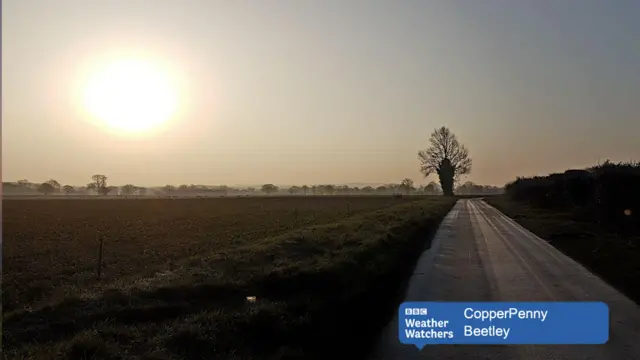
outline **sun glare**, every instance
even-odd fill
[[[156,69],[150,64],[138,61],[119,61],[112,64],[96,74],[89,82],[84,94],[85,105],[89,112],[113,129],[128,132],[146,132],[158,127],[165,123],[175,112],[177,105],[177,98],[173,88],[164,74]]]

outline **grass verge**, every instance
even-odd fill
[[[584,266],[636,302],[640,303],[640,242],[640,235],[621,235],[598,224],[587,212],[581,211],[577,208],[565,211],[542,209],[523,203],[510,200],[504,196],[499,197],[486,197],[485,201],[516,221],[521,225],[547,241],[555,247]]]
[[[357,359],[365,357],[382,328],[394,313],[403,280],[408,276],[430,236],[457,199],[435,197],[354,216],[336,223],[305,228],[282,235],[211,250],[183,260],[183,265],[170,274],[161,274],[131,286],[123,284],[101,293],[66,299],[36,310],[12,312],[4,318],[3,346],[5,358],[132,359],[322,359],[334,357]],[[247,296],[256,296],[256,302],[247,301]]]

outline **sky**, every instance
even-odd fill
[[[407,176],[420,185],[436,179],[420,175],[417,151],[427,148],[430,134],[437,127],[448,126],[467,148],[473,161],[472,173],[464,179],[482,184],[502,185],[518,176],[540,175],[597,164],[608,158],[615,161],[640,160],[640,2],[632,0],[602,1],[593,0],[369,1],[337,1],[93,0],[4,0],[2,4],[2,181],[57,179],[61,184],[86,185],[94,174],[106,174],[110,184],[152,186],[170,184],[246,184],[397,183]],[[159,70],[177,96],[175,111],[165,124],[145,133],[134,134],[111,129],[89,112],[82,99],[87,81],[109,62],[137,58]]]

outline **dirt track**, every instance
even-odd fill
[[[398,340],[398,328],[397,319],[393,320],[384,331],[372,359],[536,359],[584,359],[605,360],[640,359],[640,307],[574,261],[481,200],[459,200],[443,222],[434,240],[431,248],[422,255],[410,280],[405,301],[605,301],[610,307],[611,326],[609,342],[605,345],[518,346],[500,345],[487,346],[455,345],[426,346],[421,352],[414,346],[400,344]]]

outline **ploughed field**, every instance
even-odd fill
[[[308,197],[256,198],[101,200],[17,200],[4,202],[3,354],[6,359],[324,359],[338,356],[364,360],[381,329],[396,311],[403,285],[440,222],[457,200],[453,197]],[[99,239],[104,241],[104,266],[101,280],[96,279],[95,268]]]
[[[4,312],[35,306],[69,296],[86,296],[110,283],[134,283],[140,279],[170,273],[176,268],[190,265],[190,260],[196,261],[199,254],[220,248],[250,243],[256,240],[310,225],[334,222],[363,211],[382,208],[409,201],[416,201],[416,197],[371,197],[308,196],[304,197],[267,197],[184,199],[142,199],[102,200],[56,199],[35,201],[31,200],[3,200],[3,253],[4,269],[2,291]],[[100,239],[103,244],[101,280],[97,280],[96,274]]]

